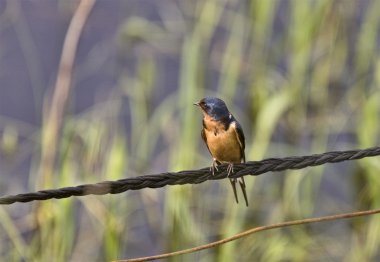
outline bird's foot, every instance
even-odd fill
[[[227,177],[229,177],[231,173],[233,173],[234,172],[233,167],[233,163],[229,163],[227,169]]]
[[[212,166],[211,164],[210,170],[212,173],[213,176],[215,174],[215,170],[218,171],[219,171],[217,167],[217,163],[216,159],[213,159]]]

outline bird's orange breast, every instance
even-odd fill
[[[205,134],[207,142],[208,147],[213,157],[217,160],[221,162],[236,163],[240,163],[242,158],[241,151],[241,146],[237,136],[236,129],[236,123],[232,122],[229,126],[227,130],[224,129],[224,125],[219,123],[215,121],[209,121],[205,120]]]

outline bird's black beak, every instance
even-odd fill
[[[200,106],[199,102],[195,102],[197,103],[193,103],[193,105]]]

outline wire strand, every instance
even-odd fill
[[[17,202],[28,202],[36,200],[42,200],[67,198],[73,196],[116,194],[131,190],[139,190],[145,188],[160,188],[169,185],[198,184],[210,180],[217,180],[227,178],[227,165],[221,165],[218,172],[212,175],[208,167],[197,170],[191,170],[176,172],[167,172],[158,174],[141,176],[123,179],[115,181],[105,181],[94,184],[86,184],[73,187],[66,187],[57,189],[43,190],[36,192],[19,194],[17,195],[4,196],[0,198],[0,205],[8,205]],[[229,176],[231,178],[241,177],[247,175],[257,176],[272,171],[281,171],[289,169],[299,169],[311,166],[316,166],[328,163],[335,163],[349,160],[353,160],[376,156],[380,155],[380,147],[374,147],[361,150],[335,151],[306,156],[278,158],[271,158],[260,161],[251,161],[240,164],[234,164],[234,173]]]
[[[242,232],[233,236],[213,242],[195,247],[174,252],[151,256],[121,260],[113,261],[116,262],[135,262],[148,261],[167,258],[180,255],[187,254],[199,251],[212,248],[247,236],[255,233],[268,230],[277,228],[281,228],[298,225],[304,224],[308,224],[329,221],[341,219],[347,219],[361,216],[365,216],[372,215],[380,213],[380,209],[374,209],[376,210],[357,211],[359,212],[346,213],[328,216],[289,221],[275,224],[256,227],[250,229]]]

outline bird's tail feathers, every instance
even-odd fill
[[[245,200],[246,206],[248,206],[248,199],[246,191],[246,185],[244,179],[244,177],[239,177],[241,178],[231,178],[230,180],[232,187],[235,199],[237,203],[239,203],[238,198],[236,186],[236,185],[238,181],[240,186]]]

